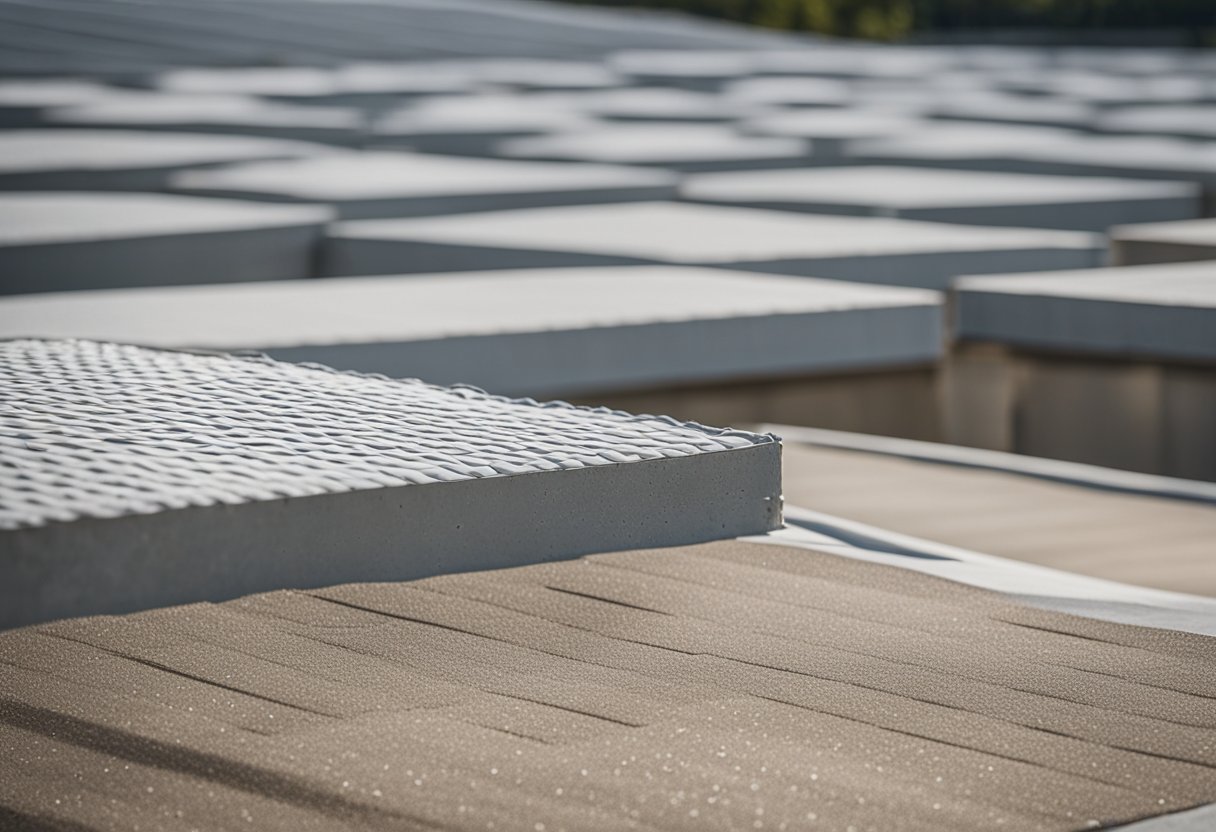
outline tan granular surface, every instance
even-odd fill
[[[1107,491],[1005,472],[920,461],[874,453],[788,443],[783,447],[783,477],[786,502],[890,530],[984,553],[1034,563],[1086,575],[1167,590],[1216,596],[1216,507],[1203,503]]]
[[[684,548],[618,553],[556,564],[442,577],[413,583],[345,586],[314,592],[276,592],[217,605],[201,604],[121,617],[74,620],[0,634],[0,827],[48,829],[138,828],[595,830],[614,829],[1064,830],[1111,825],[1216,800],[1216,639],[1100,622],[1015,605],[995,594],[890,567],[778,546],[724,542]]]

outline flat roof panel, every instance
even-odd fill
[[[844,213],[977,224],[1103,231],[1116,223],[1189,218],[1200,214],[1200,187],[1185,182],[1154,182],[1095,177],[1074,177],[891,166],[852,166],[773,172],[766,171],[705,174],[688,177],[681,185],[681,197],[699,202],[822,213]]]
[[[1094,235],[1053,230],[989,228],[884,218],[793,214],[789,212],[685,203],[640,202],[632,204],[486,213],[465,216],[342,223],[331,231],[332,273],[386,273],[413,270],[451,270],[456,263],[463,269],[526,266],[608,265],[641,262],[740,267],[756,270],[868,282],[943,288],[952,276],[976,271],[1009,270],[1001,264],[1024,263],[1028,269],[1094,266],[1105,243]]]
[[[91,181],[107,174],[121,183],[124,174],[137,183],[140,172],[165,172],[204,165],[265,159],[310,157],[333,152],[331,148],[302,141],[249,136],[220,136],[133,130],[58,130],[11,130],[0,134],[0,183],[11,189],[35,190],[41,187],[67,187],[71,189],[88,189]]]
[[[313,275],[313,254],[333,213],[326,207],[299,205],[274,205],[158,194],[50,191],[0,193],[0,294],[243,281],[304,278]]]
[[[664,172],[606,165],[573,165],[471,158],[388,151],[366,151],[297,161],[236,165],[212,170],[185,172],[172,178],[173,189],[190,193],[249,197],[278,201],[306,201],[332,204],[344,216],[394,216],[585,202],[652,198],[674,190],[675,176]]]
[[[956,285],[958,300],[956,318],[960,337],[1044,348],[1052,348],[1121,355],[1208,361],[1216,360],[1216,271],[1208,261],[1023,275],[1006,275],[962,278]]]
[[[185,601],[218,599],[260,589],[317,585],[343,574],[350,580],[397,579],[477,567],[485,543],[508,525],[524,521],[532,533],[516,535],[481,569],[637,545],[669,545],[763,531],[780,525],[779,444],[771,437],[607,410],[504,399],[467,387],[451,388],[246,357],[153,350],[105,342],[19,340],[2,341],[4,399],[21,404],[4,412],[1,533],[4,548],[3,623],[9,625],[67,615],[122,611]]]
[[[321,361],[346,368],[422,377],[432,381],[476,383],[499,392],[560,394],[670,383],[919,364],[935,361],[941,351],[941,295],[928,291],[692,268],[644,266],[628,268],[570,269],[317,280],[301,282],[61,294],[0,300],[0,334],[7,336],[87,337],[165,347],[262,350],[286,358]]]

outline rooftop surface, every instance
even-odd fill
[[[783,455],[785,497],[790,504],[920,539],[1109,580],[1179,592],[1216,596],[1216,576],[1211,568],[1211,542],[1216,534],[1216,489],[1210,489],[1207,501],[1169,492],[1147,476],[1145,490],[1137,492],[1110,475],[1118,473],[1096,469],[1104,476],[1085,479],[1087,466],[1054,463],[1050,475],[1017,468],[1018,457],[958,449],[957,457],[942,454],[956,449],[931,444],[772,426],[785,440]]]
[[[1048,230],[991,228],[880,218],[793,214],[781,211],[680,203],[639,202],[624,204],[492,212],[449,217],[373,221],[338,224],[331,233],[332,244],[340,250],[345,273],[362,273],[540,266],[608,265],[654,263],[727,266],[817,277],[944,288],[951,277],[973,268],[1000,270],[1002,262],[1025,263],[1029,269],[1095,266],[1103,243],[1091,234]]]
[[[484,210],[552,204],[653,198],[674,192],[675,176],[666,172],[605,165],[573,165],[371,151],[362,153],[345,153],[323,158],[237,165],[204,171],[186,171],[172,178],[172,188],[202,195],[237,196],[275,200],[333,203],[344,216],[399,216],[440,213],[450,210]]]
[[[729,126],[656,121],[637,124],[610,125],[593,131],[580,130],[543,136],[505,140],[496,147],[496,152],[507,158],[557,160],[657,166],[681,170],[726,170],[759,167],[793,168],[805,163],[811,148],[802,139],[742,135]]]
[[[1212,638],[1101,622],[1022,606],[996,594],[886,566],[782,546],[723,542],[688,548],[624,552],[538,567],[447,576],[412,584],[354,585],[46,625],[0,635],[4,785],[0,803],[18,821],[96,826],[111,819],[185,829],[200,823],[251,823],[262,828],[485,828],[487,823],[531,829],[693,828],[708,820],[735,827],[867,826],[919,830],[999,828],[1062,830],[1113,825],[1189,807],[1215,798]]]
[[[333,216],[325,207],[302,205],[270,205],[243,201],[128,192],[0,192],[0,246],[48,245],[101,240],[115,240],[157,236],[324,224]]]
[[[1185,182],[1155,182],[1096,177],[1074,177],[892,166],[857,166],[798,170],[705,174],[688,177],[681,185],[681,196],[692,201],[818,213],[867,215],[993,226],[1033,227],[1104,232],[1113,224],[1189,218],[1200,215],[1201,188]]]
[[[514,564],[627,546],[639,537],[661,546],[766,530],[780,524],[779,446],[774,438],[607,410],[498,398],[468,387],[449,388],[250,358],[149,350],[92,341],[0,341],[4,401],[1,535],[5,552],[4,625],[71,614],[124,611],[180,601],[232,597],[252,589],[332,583],[336,573],[371,581],[506,564],[469,562],[472,552],[510,522],[536,523],[533,533],[505,543]],[[604,515],[585,517],[587,505],[596,505]]]
[[[1095,177],[1066,177],[877,166],[849,167],[739,173],[708,174],[689,178],[681,189],[686,196],[725,202],[779,202],[836,203],[901,208],[1067,203],[1195,196],[1199,190],[1194,186],[1177,182],[1152,182]]]
[[[259,159],[294,158],[332,152],[324,146],[304,142],[243,136],[222,136],[115,130],[31,130],[5,131],[0,134],[0,177],[22,173],[113,170],[182,167]]]
[[[642,266],[630,268],[562,269],[317,280],[156,290],[52,294],[0,299],[0,338],[40,333],[49,337],[84,337],[161,347],[258,350],[282,357],[392,375],[418,375],[431,381],[477,383],[500,392],[554,395],[676,381],[893,366],[933,362],[942,350],[942,296],[929,291],[682,267]]]
[[[957,283],[956,327],[960,337],[1040,347],[1124,355],[1143,355],[1211,362],[1216,359],[1216,273],[1208,262],[1118,267],[1110,269],[1055,272],[1035,275],[1001,275],[961,278]]]
[[[1137,224],[1120,226],[1111,230],[1112,237],[1119,239],[1188,244],[1200,246],[1216,246],[1216,218],[1199,219],[1170,222]]]
[[[314,254],[334,213],[326,206],[260,204],[241,201],[134,192],[0,191],[0,295],[98,289],[126,286],[159,286],[308,278],[314,273]]]

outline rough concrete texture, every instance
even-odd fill
[[[34,192],[30,193],[0,193],[0,295],[127,287],[306,278],[313,274],[315,250],[333,213],[328,208],[302,205],[284,206],[178,196],[129,193]]]
[[[464,216],[339,224],[331,233],[332,245],[341,252],[343,268],[384,273],[394,272],[660,263],[725,267],[854,281],[944,289],[955,275],[978,271],[1011,271],[1004,264],[1020,264],[1016,271],[1097,266],[1105,243],[1095,235],[1048,230],[989,228],[864,217],[796,215],[787,212],[692,204],[650,202],[646,203],[487,213]]]
[[[1006,275],[962,278],[956,283],[956,330],[961,338],[1027,347],[1126,357],[1216,362],[1216,272],[1209,263],[1184,263],[1029,275]]]
[[[343,154],[314,159],[244,164],[211,170],[182,172],[171,179],[174,190],[204,195],[243,197],[273,201],[300,201],[332,204],[343,218],[385,217],[660,198],[674,193],[676,177],[666,172],[605,165],[571,165],[456,157],[385,151]]]
[[[473,383],[499,393],[526,395],[569,395],[694,381],[711,382],[916,366],[937,361],[943,340],[941,295],[926,291],[690,268],[646,267],[565,270],[561,269],[424,276],[357,278],[221,287],[81,293],[0,300],[0,336],[86,337],[155,346],[261,350],[282,358],[445,383]]]
[[[1074,830],[1109,826],[1194,807],[1215,798],[1212,638],[1108,623],[1028,607],[992,593],[897,568],[796,548],[729,541],[675,549],[632,551],[505,571],[258,595],[219,605],[191,605],[129,616],[58,622],[0,636],[0,739],[4,744],[0,806],[23,825],[93,829],[137,822],[183,830],[205,823],[264,828],[559,829],[841,828]]]
[[[867,215],[982,225],[1036,227],[1103,232],[1115,224],[1190,219],[1200,213],[1200,187],[1184,182],[1152,182],[1094,177],[1072,177],[884,166],[859,166],[782,171],[707,174],[689,177],[681,184],[681,197],[695,201],[819,213]]]
[[[780,447],[775,438],[614,411],[498,398],[472,388],[448,388],[249,358],[161,351],[83,341],[2,341],[4,421],[1,611],[5,625],[90,613],[116,612],[282,587],[315,586],[342,580],[390,580],[524,563],[641,545],[670,545],[765,531],[780,525]],[[502,541],[502,529],[523,522],[532,530]]]

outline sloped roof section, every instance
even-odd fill
[[[298,828],[519,829],[735,829],[1071,830],[1104,827],[1192,807],[1216,798],[1213,638],[1085,619],[1011,603],[1008,597],[902,569],[791,547],[722,541],[698,546],[612,553],[575,561],[401,583],[350,585],[46,625],[0,636],[2,772],[39,772],[37,789],[21,776],[0,777],[0,806],[19,820],[98,829],[113,815],[182,830],[198,825]]]

